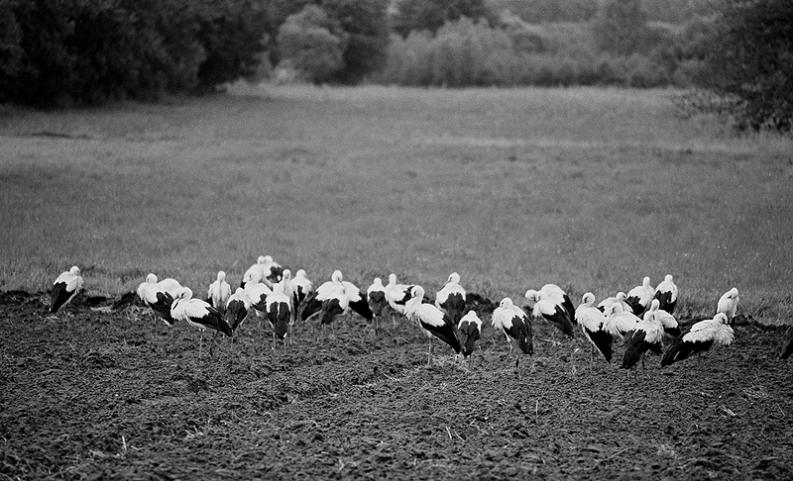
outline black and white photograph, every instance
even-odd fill
[[[784,480],[793,479],[793,1],[780,0],[0,0],[0,480],[503,480]]]

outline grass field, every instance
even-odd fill
[[[496,296],[522,294],[526,288],[550,281],[569,286],[577,295],[591,289],[599,297],[637,285],[646,274],[656,283],[667,273],[674,273],[686,301],[709,306],[730,286],[740,287],[744,304],[770,321],[789,318],[793,308],[789,287],[793,282],[792,220],[793,140],[766,135],[737,138],[712,119],[677,120],[670,100],[675,91],[570,90],[411,90],[392,88],[319,89],[299,87],[268,87],[261,89],[235,89],[237,94],[159,105],[121,105],[104,109],[58,112],[3,111],[0,117],[0,222],[0,288],[46,289],[54,276],[75,262],[83,267],[89,291],[116,293],[134,287],[148,271],[179,278],[196,289],[210,283],[220,268],[235,282],[258,255],[269,253],[286,265],[305,268],[314,279],[326,278],[335,267],[362,284],[392,271],[434,289],[455,269],[469,286]]]
[[[735,285],[742,292],[739,313],[768,324],[789,323],[793,312],[793,220],[793,140],[766,134],[738,137],[711,118],[677,119],[670,99],[677,92],[580,89],[454,90],[375,88],[235,87],[230,95],[174,101],[167,105],[123,104],[95,110],[34,112],[4,107],[0,117],[0,290],[45,291],[59,272],[79,263],[89,293],[116,295],[134,288],[148,272],[179,278],[200,296],[222,268],[233,285],[258,255],[267,254],[321,282],[337,267],[363,287],[392,271],[434,293],[455,269],[466,288],[497,300],[552,281],[568,288],[576,304],[587,289],[600,298],[672,272],[681,290],[681,316],[711,313],[720,294]],[[375,337],[359,317],[339,319],[334,337],[318,339],[310,326],[298,325],[290,349],[270,351],[268,330],[251,318],[239,332],[238,344],[197,357],[198,332],[181,325],[170,328],[143,311],[101,313],[71,305],[56,318],[46,317],[46,299],[39,294],[0,293],[0,473],[0,479],[498,479],[535,476],[548,479],[790,479],[793,475],[793,384],[788,363],[776,359],[781,328],[737,322],[735,344],[662,370],[652,355],[645,372],[630,373],[591,357],[586,339],[560,340],[547,323],[535,322],[535,356],[523,360],[519,377],[502,338],[486,324],[474,367],[453,364],[444,345],[435,366],[426,368],[426,339],[405,321]]]

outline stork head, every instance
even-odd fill
[[[334,270],[331,276],[331,278],[332,282],[337,283],[341,283],[343,279],[342,274],[340,270]]]
[[[651,287],[650,281],[650,277],[649,276],[645,276],[643,279],[643,283],[642,285],[647,288]]]
[[[454,272],[450,274],[448,278],[447,283],[455,283],[459,284],[460,279],[460,275],[456,272]]]
[[[538,291],[533,289],[528,289],[525,294],[525,298],[530,302],[537,302],[539,294]]]
[[[156,275],[152,273],[149,273],[146,278],[146,282],[150,284],[154,284],[157,283],[158,279]]]
[[[383,286],[382,280],[380,277],[376,277],[373,281],[373,285],[377,287],[382,288]]]
[[[651,302],[648,312],[656,311],[659,310],[660,306],[660,301],[657,299],[653,299]]]
[[[257,259],[257,264],[265,264],[266,262],[266,257],[264,256],[259,256]]]
[[[226,276],[226,273],[222,270],[217,273],[217,281],[221,282],[225,280]]]
[[[192,290],[187,287],[183,287],[177,291],[176,299],[180,299],[187,300],[192,298],[193,294]]]
[[[78,266],[75,265],[71,267],[69,272],[74,275],[78,275],[80,274],[80,270]]]
[[[235,295],[239,296],[244,295],[245,290],[241,287],[237,287],[235,291]]]
[[[720,323],[725,324],[729,324],[729,319],[727,315],[723,313],[718,313],[714,316],[713,320]]]
[[[303,269],[299,269],[296,273],[296,278],[305,278],[307,275],[305,270]]]
[[[586,305],[590,306],[593,305],[596,299],[594,294],[591,292],[586,292],[582,297],[582,305]]]
[[[616,300],[621,302],[626,300],[627,296],[625,292],[618,292],[615,297]]]
[[[667,274],[664,279],[665,282],[673,282],[673,275],[669,274]]]
[[[621,303],[613,303],[610,308],[611,312],[611,315],[617,315],[623,313],[624,311],[623,307]]]
[[[269,264],[273,263],[273,258],[269,255],[267,255],[263,257],[263,263],[268,264]]]
[[[735,299],[739,297],[739,293],[738,289],[733,287],[733,288],[729,290],[726,294],[726,296],[730,299]]]
[[[394,285],[397,283],[397,277],[395,273],[391,273],[388,277],[389,281],[389,284]]]
[[[292,279],[291,270],[289,269],[284,269],[282,273],[282,280],[288,280]]]
[[[411,293],[412,298],[416,299],[417,298],[422,300],[425,292],[422,286],[418,285],[417,285],[412,288]]]
[[[505,309],[509,309],[513,307],[513,302],[510,297],[505,297],[500,301],[499,306],[500,307]]]

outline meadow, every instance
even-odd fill
[[[3,107],[0,113],[0,302],[0,407],[0,477],[7,479],[219,479],[286,478],[501,479],[507,477],[653,479],[714,478],[788,479],[793,475],[793,386],[788,363],[776,358],[781,329],[770,325],[791,323],[793,140],[769,134],[736,135],[714,118],[679,119],[671,100],[679,91],[591,89],[433,90],[380,87],[338,88],[236,85],[229,94],[157,104],[120,104],[99,109],[45,112]],[[525,290],[552,281],[567,288],[576,304],[586,290],[600,298],[672,272],[681,290],[680,318],[711,313],[719,296],[733,285],[742,292],[734,345],[661,369],[655,356],[632,374],[591,356],[586,339],[562,340],[547,323],[535,321],[535,355],[515,367],[501,336],[486,325],[472,366],[454,362],[447,347],[436,348],[436,365],[426,368],[426,340],[410,322],[387,323],[379,337],[357,316],[340,319],[333,337],[317,338],[313,326],[298,324],[290,347],[271,351],[268,327],[250,318],[233,344],[220,343],[212,355],[197,356],[198,333],[186,326],[168,327],[142,310],[98,313],[76,304],[49,318],[44,293],[58,272],[80,264],[88,293],[115,296],[133,289],[150,272],[179,279],[200,296],[221,268],[236,285],[245,269],[264,253],[322,283],[337,268],[362,287],[391,272],[434,293],[454,270],[467,288],[497,301],[507,295],[519,302]]]
[[[640,284],[645,274],[658,283],[666,273],[674,274],[683,291],[683,301],[708,306],[732,285],[740,288],[745,306],[773,323],[790,317],[793,303],[789,290],[793,276],[791,207],[793,203],[793,140],[767,134],[738,137],[713,118],[678,119],[670,99],[678,92],[591,89],[433,90],[374,87],[342,89],[239,86],[231,94],[159,105],[125,104],[94,110],[35,112],[5,108],[0,115],[0,223],[0,289],[45,290],[56,275],[76,263],[84,269],[87,290],[111,295],[132,289],[149,271],[175,277],[194,287],[207,285],[222,268],[234,283],[258,255],[269,254],[285,265],[305,268],[312,279],[326,279],[336,267],[361,284],[394,271],[407,281],[438,287],[454,269],[460,272],[467,286],[494,296],[520,296],[528,287],[554,281],[579,295],[590,289],[599,297]]]

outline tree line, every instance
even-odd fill
[[[786,0],[167,0],[0,0],[0,101],[44,107],[99,104],[117,99],[155,100],[168,93],[201,93],[215,90],[232,80],[266,75],[282,80],[353,84],[363,81],[417,86],[612,85],[637,87],[676,86],[703,86],[719,100],[700,95],[689,103],[695,109],[720,107],[738,116],[745,127],[790,130],[793,107],[793,2]]]

